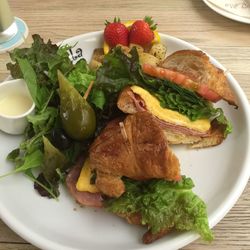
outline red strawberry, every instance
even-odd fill
[[[146,16],[144,19],[145,20],[139,20],[135,21],[131,27],[129,34],[129,42],[143,46],[145,46],[151,43],[154,38],[154,35],[153,30],[155,30],[157,25],[153,23],[153,21],[151,17]]]
[[[121,23],[119,18],[115,18],[113,23],[106,21],[106,27],[104,31],[104,39],[105,41],[111,48],[114,47],[119,44],[126,46],[128,46],[128,38],[129,32],[125,25]]]

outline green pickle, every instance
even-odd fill
[[[66,77],[58,70],[59,89],[60,101],[60,115],[62,123],[63,128],[69,137],[76,140],[82,140],[86,139],[90,137],[94,134],[96,127],[96,118],[95,113],[91,106],[88,103],[70,83]]]

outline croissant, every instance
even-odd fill
[[[147,112],[139,112],[133,115],[129,115],[124,119],[117,119],[110,122],[104,129],[91,145],[89,155],[91,168],[96,171],[96,179],[95,183],[98,189],[104,194],[111,197],[118,197],[125,192],[125,187],[121,177],[125,176],[137,180],[146,180],[154,178],[157,178],[169,180],[181,180],[179,161],[173,153],[169,146],[163,131],[158,124],[153,116]]]

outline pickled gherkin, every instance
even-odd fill
[[[91,106],[88,103],[80,94],[70,83],[66,77],[58,70],[59,89],[60,101],[60,115],[62,123],[63,128],[69,137],[76,140],[82,140],[86,139],[90,137],[94,134],[96,127],[96,118],[95,113]]]

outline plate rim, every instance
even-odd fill
[[[10,227],[10,228],[24,239],[36,246],[43,249],[45,248],[49,250],[57,249],[66,250],[75,250],[78,248],[73,248],[69,246],[64,246],[54,241],[52,241],[45,237],[43,237],[38,234],[27,228],[11,214],[8,211],[0,201],[0,217],[4,223]],[[247,184],[250,174],[250,152],[245,156],[245,160],[243,163],[243,167],[237,181],[234,185],[234,187],[229,194],[221,204],[215,210],[209,217],[209,222],[210,228],[212,228],[223,219],[223,218],[235,204],[241,195],[245,188]],[[242,105],[242,110],[245,111],[244,114],[250,114],[250,108],[247,97],[237,81],[230,72],[227,72],[227,77],[230,78],[229,84],[236,89],[237,94],[242,97],[240,101]],[[175,243],[174,238],[172,244],[168,248],[169,250],[183,247],[190,243],[199,238],[199,234],[192,232],[183,232],[178,238],[178,242]],[[62,44],[69,43],[76,40],[96,36],[100,36],[104,31],[95,31],[91,32],[85,33],[68,38],[56,44]],[[201,49],[190,43],[186,41],[170,35],[159,33],[161,37],[175,41],[177,41],[187,46],[197,50],[201,50]],[[249,149],[250,147],[250,115],[246,115],[247,135],[248,138],[247,143]],[[225,67],[218,61],[203,50],[202,51],[206,53],[215,65],[225,70]],[[156,245],[151,245],[149,249],[156,250],[160,250],[165,246],[164,242],[161,242]],[[142,248],[133,248],[136,250],[145,249],[142,245]],[[172,246],[176,246],[173,249]]]
[[[250,18],[249,18],[238,16],[234,14],[224,10],[214,5],[208,1],[207,0],[203,0],[203,1],[207,6],[218,14],[223,16],[229,19],[240,22],[241,23],[250,24]]]

